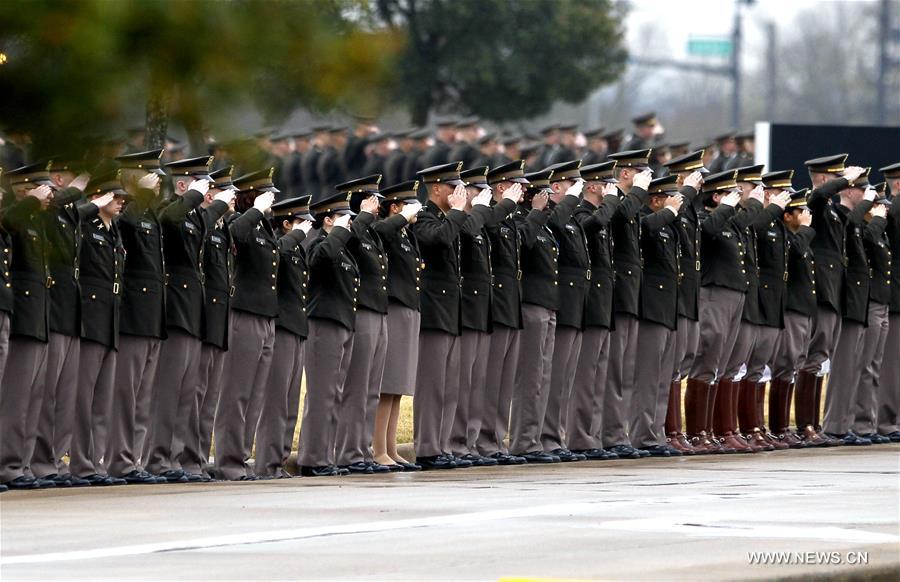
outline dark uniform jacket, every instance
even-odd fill
[[[306,305],[308,296],[308,271],[305,248],[301,244],[306,235],[302,230],[291,230],[278,239],[277,243],[280,255],[277,281],[278,315],[276,322],[276,327],[303,338],[308,337],[307,309]]]
[[[2,260],[2,269],[0,269],[0,311],[5,311],[8,315],[12,313],[14,302],[10,270],[11,266],[12,239],[9,233],[5,228],[0,220],[0,260]]]
[[[458,161],[463,161],[463,168],[471,168],[476,167],[475,163],[477,159],[481,157],[480,152],[475,146],[467,142],[457,142],[453,148],[449,151],[446,163]]]
[[[315,200],[320,194],[322,189],[322,185],[319,178],[318,169],[319,159],[322,154],[322,150],[317,146],[311,146],[309,150],[302,156],[300,163],[301,170],[305,192],[310,194]]]
[[[207,232],[204,247],[203,271],[205,283],[203,341],[224,350],[228,349],[230,329],[230,317],[231,299],[234,292],[233,280],[234,270],[234,251],[232,237],[226,221],[204,208],[203,214]],[[248,221],[251,217],[243,219]]]
[[[81,230],[81,222],[97,215],[99,210],[96,205],[88,203],[77,205],[82,199],[82,191],[75,188],[67,188],[55,195],[48,210],[44,213],[48,250],[48,260],[52,284],[50,291],[50,320],[49,324],[51,332],[77,337],[81,335],[81,301],[78,281],[80,248],[82,243]]]
[[[328,147],[323,150],[318,160],[317,170],[319,181],[319,188],[320,194],[330,192],[334,185],[347,181],[348,177],[347,169],[339,152],[333,147]]]
[[[388,257],[378,233],[372,228],[376,217],[368,212],[360,212],[350,225],[350,230],[354,236],[347,242],[347,248],[355,260],[359,273],[359,288],[357,296],[358,307],[366,309],[383,314],[387,313],[388,297],[387,277],[389,268]],[[386,220],[387,224],[382,227],[399,229],[407,222],[401,217]]]
[[[620,192],[622,199],[611,221],[611,230],[614,242],[613,262],[615,267],[614,313],[624,313],[639,317],[639,296],[642,264],[640,240],[640,211],[648,199],[648,193],[644,189],[633,187],[627,195]]]
[[[120,322],[120,332],[124,334],[166,339],[166,313],[164,283],[165,266],[162,242],[162,232],[156,208],[156,194],[150,190],[142,189],[125,207],[118,220],[118,226],[128,259],[125,266],[124,281],[124,292],[121,305]]]
[[[277,278],[279,257],[277,242],[272,227],[257,208],[251,208],[242,214],[234,214],[229,217],[228,222],[236,254],[234,278],[235,289],[231,304],[233,309],[272,319],[278,315]]]
[[[492,275],[490,239],[483,225],[493,217],[493,209],[488,206],[479,205],[473,207],[460,232],[461,317],[461,328],[489,333],[492,329]]]
[[[758,201],[751,199],[747,203],[747,207],[740,210],[726,205],[721,205],[712,212],[703,211],[700,215],[700,221],[702,234],[700,250],[701,262],[701,286],[716,286],[746,293],[750,282],[745,264],[746,246],[744,242],[744,231],[758,216],[763,207]]]
[[[403,219],[404,227],[398,230],[386,227],[386,220],[378,221],[373,225],[381,239],[388,257],[389,266],[388,273],[388,294],[389,302],[396,302],[416,311],[420,310],[420,275],[422,267],[422,261],[417,241],[413,233],[401,215],[396,215]]]
[[[891,269],[892,255],[889,241],[885,232],[887,221],[880,217],[873,217],[865,229],[864,236],[864,243],[870,268],[870,277],[869,292],[871,301],[883,305],[889,305],[891,298]]]
[[[570,213],[575,209],[571,206],[578,203],[576,197],[567,197],[573,199],[557,205],[552,210],[548,208],[541,211],[531,210],[520,206],[513,217],[520,226],[527,220],[532,220],[540,226],[535,232],[521,231],[523,235],[521,258],[522,278],[521,282],[522,296],[522,303],[534,304],[556,312],[559,307],[558,245],[554,236],[547,224],[552,213],[557,215],[557,220],[567,221]]]
[[[591,273],[585,310],[585,326],[614,329],[612,314],[615,277],[613,259],[614,244],[609,227],[610,222],[620,203],[620,198],[615,195],[603,196],[599,207],[584,199],[575,210],[573,216],[581,225],[587,241],[591,267]]]
[[[324,319],[333,321],[352,331],[355,327],[357,297],[359,282],[359,272],[353,256],[346,247],[353,235],[350,230],[336,226],[330,233],[321,230],[318,237],[307,250],[309,265],[309,292],[308,313],[309,318]]]
[[[584,315],[589,286],[592,278],[591,266],[586,237],[580,222],[573,217],[574,211],[580,201],[580,197],[565,195],[558,205],[565,205],[567,211],[558,215],[551,213],[549,225],[557,242],[559,251],[558,258],[559,306],[557,316],[557,326],[573,327],[577,329],[584,329]],[[562,220],[562,215],[566,215],[566,219]]]
[[[900,257],[900,198],[896,194],[893,198],[893,203],[888,211],[886,232],[889,240],[892,256]],[[891,270],[891,292],[890,313],[900,313],[900,269],[895,268]]]
[[[523,324],[521,311],[522,293],[521,283],[522,275],[521,263],[523,251],[523,242],[526,238],[533,241],[547,219],[540,211],[531,211],[518,223],[512,215],[517,206],[514,201],[502,199],[492,206],[493,212],[492,218],[484,225],[490,241],[490,257],[493,279],[493,285],[491,311],[493,325],[501,325],[514,329],[521,329]]]
[[[679,218],[675,213],[665,209],[655,212],[645,205],[641,212],[641,248],[644,261],[641,283],[641,319],[675,330],[677,325],[677,304],[679,269],[679,240],[675,225]]]
[[[865,223],[865,215],[872,206],[872,202],[863,200],[851,211],[841,205],[837,206],[838,212],[847,226],[846,235],[846,273],[842,309],[843,318],[867,325],[868,320],[869,282],[869,266],[863,239],[865,230],[872,228],[878,228]]]
[[[406,155],[401,149],[395,149],[389,153],[384,164],[384,168],[382,186],[391,186],[403,182],[405,174]]]
[[[203,334],[204,288],[203,254],[207,233],[207,215],[216,220],[226,212],[228,207],[224,202],[215,201],[203,212],[199,207],[205,197],[202,193],[190,190],[177,197],[161,211],[159,217],[163,232],[163,245],[166,263],[166,315],[168,328],[177,328],[199,339]]]
[[[2,219],[3,227],[9,232],[12,244],[11,260],[9,269],[14,301],[11,323],[10,336],[22,336],[46,342],[49,334],[49,288],[51,284],[50,272],[47,261],[47,245],[44,229],[45,224],[40,207],[41,203],[34,196],[27,196],[13,204],[5,211]]]
[[[80,305],[83,323],[81,333],[81,339],[98,343],[112,349],[117,349],[119,333],[120,311],[126,260],[124,248],[118,225],[115,221],[108,228],[98,216],[84,221],[80,233],[82,241],[80,245],[81,261],[79,282],[81,288]]]
[[[802,226],[795,232],[788,232],[789,243],[788,270],[785,309],[803,314],[812,317],[816,312],[816,295],[815,262],[814,257],[810,249],[811,243],[816,234],[814,228]]]
[[[452,209],[445,215],[435,203],[429,200],[418,214],[416,221],[411,227],[418,242],[424,265],[421,275],[421,330],[436,330],[459,336],[461,331],[460,304],[459,233],[468,216],[465,212]]]
[[[759,231],[768,232],[775,227],[773,223],[782,221],[783,211],[778,205],[770,204],[757,214],[752,223],[744,226],[742,231],[744,248],[744,269],[748,283],[747,288],[747,296],[743,305],[742,321],[757,325],[769,325],[773,327],[782,327],[783,312],[777,298],[768,294],[764,298],[761,294],[762,288],[760,257],[760,244]],[[776,299],[776,304],[765,307],[761,304],[763,299]],[[737,213],[740,219],[748,210],[743,208]],[[774,276],[784,279],[784,270]],[[765,291],[771,291],[771,284]]]
[[[783,328],[788,274],[788,261],[790,242],[783,220],[783,209],[771,203],[761,215],[761,220],[754,228],[756,239],[756,248],[758,272],[758,303],[761,319],[760,324],[768,327]]]
[[[349,136],[344,149],[343,156],[344,163],[351,178],[356,178],[369,174],[363,169],[367,162],[366,158],[365,149],[368,142],[366,138],[361,138],[354,134]]]
[[[674,225],[678,235],[680,251],[680,269],[678,299],[678,315],[693,321],[699,321],[699,283],[701,267],[700,258],[701,231],[699,227],[698,214],[699,199],[697,190],[689,186],[684,186],[679,191],[684,197],[684,202],[679,213],[679,218]]]
[[[817,299],[819,304],[828,307],[838,314],[842,314],[842,302],[846,263],[846,226],[843,215],[838,210],[833,198],[838,192],[849,185],[845,178],[836,178],[813,190],[808,197],[808,208],[812,215],[812,227],[816,233],[811,246],[816,262]]]
[[[435,143],[424,152],[419,163],[419,169],[422,169],[451,162],[449,156],[451,149],[450,145],[440,140],[435,140]]]

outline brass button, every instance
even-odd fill
[[[571,282],[569,283],[570,287],[573,287],[574,286],[574,282],[569,281]]]
[[[95,300],[96,299],[96,295],[94,294],[92,294],[91,297],[92,300]]]
[[[217,303],[217,298],[213,298],[212,301],[212,303]]]
[[[664,285],[659,285],[659,289],[664,289]]]
[[[385,291],[387,291],[387,287],[385,286],[384,286],[381,288]]]
[[[503,287],[502,283],[499,283],[497,284],[498,288],[502,288]]]
[[[474,290],[474,294],[477,295],[478,293],[478,291],[476,290]]]
[[[25,293],[26,296],[29,296],[30,295],[30,291],[26,290]]]
[[[416,289],[416,291],[420,291],[420,287],[417,286]]]
[[[148,291],[148,290],[145,286],[143,289],[142,287],[142,292],[147,293]]]
[[[188,285],[187,284],[183,284],[183,288],[186,289],[188,288]]]
[[[446,290],[443,290],[442,288],[442,294],[446,294]]]

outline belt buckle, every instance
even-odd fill
[[[74,272],[74,277],[77,281],[79,279],[80,273],[80,269],[79,267],[75,267]]]
[[[701,263],[698,259],[695,264],[695,268],[697,272],[701,271]]]
[[[787,282],[788,280],[788,273],[789,272],[785,271],[783,277],[784,282]]]
[[[52,287],[54,283],[54,281],[52,277],[48,276],[45,283],[46,288],[48,289]]]
[[[522,271],[523,270],[519,269],[516,274],[516,279],[517,281],[521,281],[522,277]]]
[[[592,273],[591,269],[587,269],[586,272],[586,280],[590,281],[592,277]]]
[[[235,286],[232,285],[230,288],[229,293],[229,297],[233,297],[235,293]]]
[[[118,296],[120,288],[120,284],[118,282],[114,282],[113,287],[113,294]]]

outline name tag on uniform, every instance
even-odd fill
[[[37,231],[32,229],[27,229],[27,234],[30,236],[34,237],[38,237],[39,235]]]
[[[661,238],[668,240],[671,238],[669,233],[665,230],[663,230],[659,232],[660,239]]]
[[[723,238],[727,238],[729,239],[733,237],[733,233],[730,231],[724,231],[720,234]]]
[[[680,219],[683,224],[688,225],[689,225],[689,221],[687,218],[687,217],[682,216]]]
[[[62,215],[57,215],[57,218],[60,223],[64,226],[68,225],[65,219]]]
[[[855,236],[859,237],[861,234],[861,230],[858,226],[854,228],[854,232]]]
[[[478,234],[480,235],[476,235],[473,240],[477,244],[482,245],[484,241],[482,235]]]
[[[570,224],[566,224],[565,227],[567,231],[571,234],[575,234],[576,233],[576,229],[574,226]]]
[[[101,235],[97,233],[92,233],[92,238],[97,241],[101,242],[105,242],[105,238]]]
[[[500,232],[501,236],[507,237],[511,234],[512,230],[508,227],[501,226],[500,228]]]
[[[362,248],[368,251],[369,251],[373,250],[373,246],[372,244],[363,242],[364,243],[361,243]]]
[[[878,245],[880,248],[884,248],[886,245],[887,244],[883,241],[879,241],[878,244]]]
[[[141,228],[149,230],[153,228],[154,226],[152,222],[145,221],[141,221],[140,226],[142,227]]]
[[[192,223],[193,222],[186,221],[184,224],[185,228],[192,232],[192,233],[196,233],[198,229],[197,226]]]
[[[353,265],[350,263],[345,262],[341,262],[340,267],[346,271],[353,271]]]
[[[410,245],[403,243],[401,243],[401,249],[406,252],[412,252],[412,248]]]
[[[211,241],[218,244],[224,244],[225,240],[220,237],[216,235],[211,235],[210,238]]]
[[[548,238],[544,236],[540,235],[537,235],[537,240],[543,243],[548,243],[550,242]]]
[[[259,237],[255,237],[256,242],[260,245],[264,245],[266,242],[265,238]]]
[[[838,221],[839,219],[839,217],[837,213],[832,209],[830,210],[830,214],[833,220]]]

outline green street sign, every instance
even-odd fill
[[[733,47],[730,38],[716,37],[696,37],[694,38],[689,38],[687,49],[690,56],[720,57],[727,57],[731,56]]]

